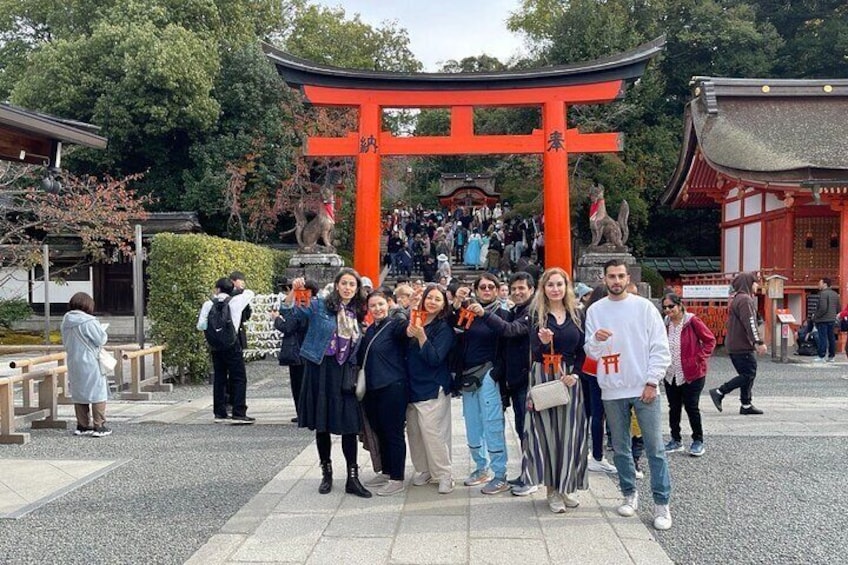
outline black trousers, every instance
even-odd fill
[[[298,416],[299,416],[299,400],[303,381],[304,367],[301,363],[301,365],[290,365],[288,366],[290,378],[290,384],[293,398]]]
[[[747,352],[745,353],[733,353],[729,354],[732,363],[738,375],[725,383],[719,387],[719,391],[725,395],[738,388],[740,389],[740,400],[742,405],[750,405],[752,398],[752,390],[757,370],[757,362],[753,352]]]
[[[401,380],[376,390],[368,390],[363,400],[363,407],[370,423],[379,441],[383,472],[389,475],[392,480],[403,480],[404,476],[406,453],[405,428],[407,403],[408,398],[405,381]]]
[[[703,441],[703,433],[699,403],[700,396],[705,384],[705,377],[693,382],[673,385],[666,382],[665,389],[669,407],[669,420],[671,436],[674,440],[680,442],[682,438],[681,433],[681,419],[682,409],[685,408],[691,428],[693,441]]]
[[[246,370],[242,351],[238,346],[224,351],[213,351],[211,355],[213,364],[214,375],[213,380],[213,411],[216,418],[227,418],[227,397],[229,391],[229,403],[233,405],[232,416],[245,416],[247,408],[246,403]]]

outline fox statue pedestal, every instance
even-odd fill
[[[639,286],[641,295],[645,292],[642,287],[648,285],[641,285],[641,268],[634,257],[627,250],[610,245],[603,245],[595,247],[589,247],[587,252],[579,258],[576,271],[576,279],[594,287],[603,280],[603,267],[606,262],[615,259],[622,261],[627,266],[631,281]]]
[[[311,253],[297,252],[292,257],[286,270],[286,276],[290,281],[295,278],[302,277],[316,281],[320,288],[333,281],[340,268],[344,266],[344,260],[338,254],[328,253]]]

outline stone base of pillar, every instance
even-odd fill
[[[615,259],[621,260],[627,266],[632,282],[636,284],[639,289],[639,294],[647,298],[651,298],[649,285],[641,281],[641,267],[633,255],[624,247],[617,247],[610,245],[601,245],[603,246],[591,247],[582,254],[577,263],[576,274],[576,280],[594,287],[603,282],[603,267],[606,262]]]
[[[286,276],[289,281],[298,277],[302,277],[316,281],[320,288],[333,281],[340,268],[344,266],[344,261],[342,257],[337,254],[325,253],[304,253],[298,252],[290,259],[288,268],[286,270]]]

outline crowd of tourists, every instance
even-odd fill
[[[539,216],[525,218],[512,213],[506,213],[499,203],[492,208],[484,206],[470,207],[458,207],[452,211],[405,207],[396,209],[383,218],[383,227],[387,240],[387,252],[382,261],[391,275],[411,277],[413,273],[421,274],[424,282],[445,282],[451,278],[451,266],[463,265],[476,270],[483,270],[503,277],[513,272],[529,272],[537,278],[540,273],[538,265],[544,264],[544,247],[543,218]]]

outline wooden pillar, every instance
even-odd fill
[[[366,103],[359,106],[359,150],[356,169],[357,179],[354,242],[354,267],[361,276],[367,276],[378,285],[380,270],[381,213],[380,158],[380,143],[381,107],[372,103]]]
[[[844,302],[845,297],[848,297],[848,202],[840,202],[838,206],[834,206],[840,213],[839,261],[838,269],[840,284],[838,291]]]
[[[545,143],[543,158],[544,235],[545,245],[545,268],[562,267],[571,277],[572,269],[570,215],[568,173],[568,151],[566,145],[566,104],[560,100],[549,100],[542,105],[542,121]]]

